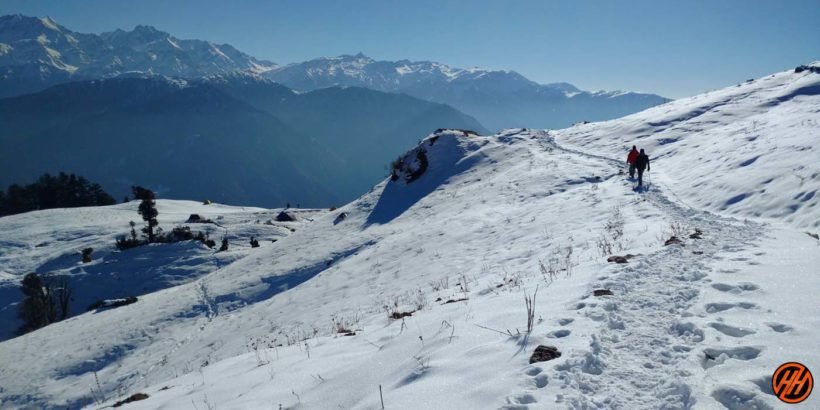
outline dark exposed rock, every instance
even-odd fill
[[[136,393],[121,401],[119,401],[112,405],[112,407],[119,407],[125,404],[133,402],[138,401],[144,400],[149,398],[149,395],[144,393]]]
[[[402,312],[396,311],[392,313],[391,312],[390,318],[396,320],[411,316],[414,312],[415,311]]]
[[[593,296],[609,296],[613,295],[612,291],[608,289],[598,289],[593,291]]]
[[[191,214],[187,220],[186,219],[186,223],[206,223],[215,224],[211,219],[203,218],[198,214]]]
[[[664,246],[667,246],[675,244],[683,244],[683,241],[676,237],[677,236],[672,236],[671,238],[666,241],[665,240]]]
[[[529,361],[530,364],[538,362],[542,362],[552,360],[561,357],[561,352],[555,347],[551,346],[539,345],[535,350],[532,355]]]
[[[289,222],[296,221],[295,217],[294,217],[287,213],[283,211],[276,216],[276,221],[281,222]]]
[[[138,297],[126,297],[128,298],[100,300],[96,302],[89,306],[88,310],[102,309],[119,307],[135,303],[138,301]]]
[[[612,255],[614,256],[610,256],[607,258],[607,262],[614,263],[619,263],[623,264],[624,263],[628,263],[628,259],[624,256]]]

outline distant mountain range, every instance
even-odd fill
[[[197,40],[182,40],[149,26],[138,26],[131,31],[118,30],[97,35],[74,32],[58,24],[50,18],[40,18],[17,15],[0,16],[0,98],[39,91],[49,86],[72,80],[80,80],[114,76],[124,73],[134,71],[189,78],[240,71],[263,72],[277,66],[273,63],[251,57],[226,44],[218,44]]]
[[[277,206],[288,202],[311,206],[340,204],[359,196],[387,173],[384,166],[426,134],[437,128],[467,128],[482,133],[505,127],[560,128],[579,121],[616,118],[667,101],[658,95],[615,92],[588,93],[566,83],[540,85],[512,71],[454,68],[436,62],[376,61],[361,54],[319,59],[283,66],[249,56],[228,45],[198,40],[183,40],[149,26],[96,34],[77,33],[47,18],[12,15],[0,18],[0,188],[12,183],[27,183],[44,172],[71,171],[98,182],[118,197],[127,192],[130,184],[150,185],[167,198],[207,198],[222,202]]]
[[[131,31],[118,30],[97,35],[73,32],[50,19],[11,15],[0,18],[0,97],[13,96],[41,90],[51,85],[71,80],[110,77],[133,71],[188,78],[236,72],[256,73],[296,90],[307,91],[335,86],[354,86],[395,93],[403,93],[426,100],[450,105],[476,118],[491,130],[513,127],[562,128],[580,121],[597,121],[621,117],[668,101],[659,95],[617,91],[611,92],[588,92],[566,83],[538,84],[513,71],[455,68],[435,62],[377,61],[361,54],[319,59],[282,66],[244,54],[229,45],[197,40],[182,40],[149,26],[138,26]]]
[[[618,118],[668,101],[659,95],[616,91],[595,93],[583,91],[568,83],[538,84],[513,71],[453,68],[443,64],[425,61],[376,61],[362,54],[328,58],[321,58],[265,71],[264,76],[298,90],[311,90],[333,86],[359,86],[387,92],[399,92],[430,101],[445,103],[475,117],[490,129],[518,127],[562,128],[584,120],[594,121]]]
[[[299,94],[284,86],[247,74],[229,74],[184,81],[156,75],[136,75],[61,84],[34,94],[0,100],[0,186],[26,182],[45,172],[70,171],[87,177],[121,198],[136,183],[156,189],[163,198],[188,198],[273,207],[286,205],[324,206],[340,205],[359,196],[387,174],[386,166],[393,157],[415,145],[419,137],[439,127],[467,128],[487,132],[476,120],[448,106],[401,95],[354,87],[325,89]]]

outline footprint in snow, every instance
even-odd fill
[[[776,332],[781,333],[790,332],[795,329],[794,328],[788,325],[779,323],[766,323],[766,325]]]
[[[530,366],[524,372],[526,375],[534,377],[542,373],[542,368],[534,366]]]
[[[755,331],[751,330],[724,324],[715,322],[711,322],[713,323],[709,323],[709,326],[722,333],[728,336],[735,337],[744,337],[756,333]]]
[[[707,313],[716,313],[728,310],[733,308],[752,309],[758,308],[756,304],[747,302],[742,302],[738,303],[710,303],[705,305],[705,309]]]
[[[533,395],[524,393],[526,394],[518,394],[507,397],[508,406],[503,407],[503,409],[528,409],[529,407],[525,405],[533,404],[537,402],[536,398]]]
[[[704,332],[691,322],[678,322],[673,325],[670,330],[671,333],[681,338],[689,341],[693,343],[698,343],[704,341]]]
[[[760,389],[762,393],[767,394],[774,396],[774,393],[772,389],[772,375],[765,375],[755,379],[751,380],[751,382],[757,385]]]
[[[745,410],[749,409],[766,410],[772,409],[772,407],[760,398],[756,393],[729,386],[716,389],[712,394],[713,398],[729,410]]]
[[[708,275],[706,273],[697,271],[691,272],[693,271],[687,271],[680,274],[676,277],[678,280],[683,281],[694,282],[703,279]]]
[[[722,364],[727,360],[730,359],[746,361],[756,359],[762,351],[760,348],[748,346],[740,346],[742,347],[728,348],[708,348],[704,350],[704,357],[702,360],[702,365],[705,370],[715,366]]]
[[[549,338],[563,338],[569,335],[570,335],[571,331],[567,329],[561,329],[555,331],[549,332],[546,336]]]
[[[526,375],[531,377],[530,383],[537,389],[543,388],[547,385],[549,380],[547,375],[542,373],[542,368],[535,366],[529,366],[524,372]],[[515,404],[520,404],[518,403],[512,403]]]
[[[758,290],[759,288],[758,286],[752,283],[744,282],[737,285],[731,285],[723,283],[715,283],[711,285],[714,289],[722,292],[726,292],[734,294],[739,294],[744,292]]]

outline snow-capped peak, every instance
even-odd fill
[[[0,88],[0,98],[39,90],[70,79],[86,79],[113,76],[125,71],[151,72],[176,77],[198,77],[211,74],[246,70],[261,73],[276,67],[274,63],[256,59],[235,49],[229,45],[197,40],[179,39],[150,25],[137,25],[132,31],[116,30],[97,35],[76,33],[61,26],[49,17],[29,17],[20,15],[0,16],[0,68],[7,68],[6,77],[11,83]],[[37,75],[25,76],[26,81],[14,81],[21,62],[37,67]]]
[[[60,29],[58,25],[52,18],[47,16],[48,17],[41,18],[40,20],[44,26],[48,28],[56,31],[60,31]]]

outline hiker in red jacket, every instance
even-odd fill
[[[629,170],[630,179],[634,179],[634,176],[636,168],[635,164],[637,159],[639,155],[637,148],[633,145],[632,149],[629,153],[627,159],[627,163]]]

